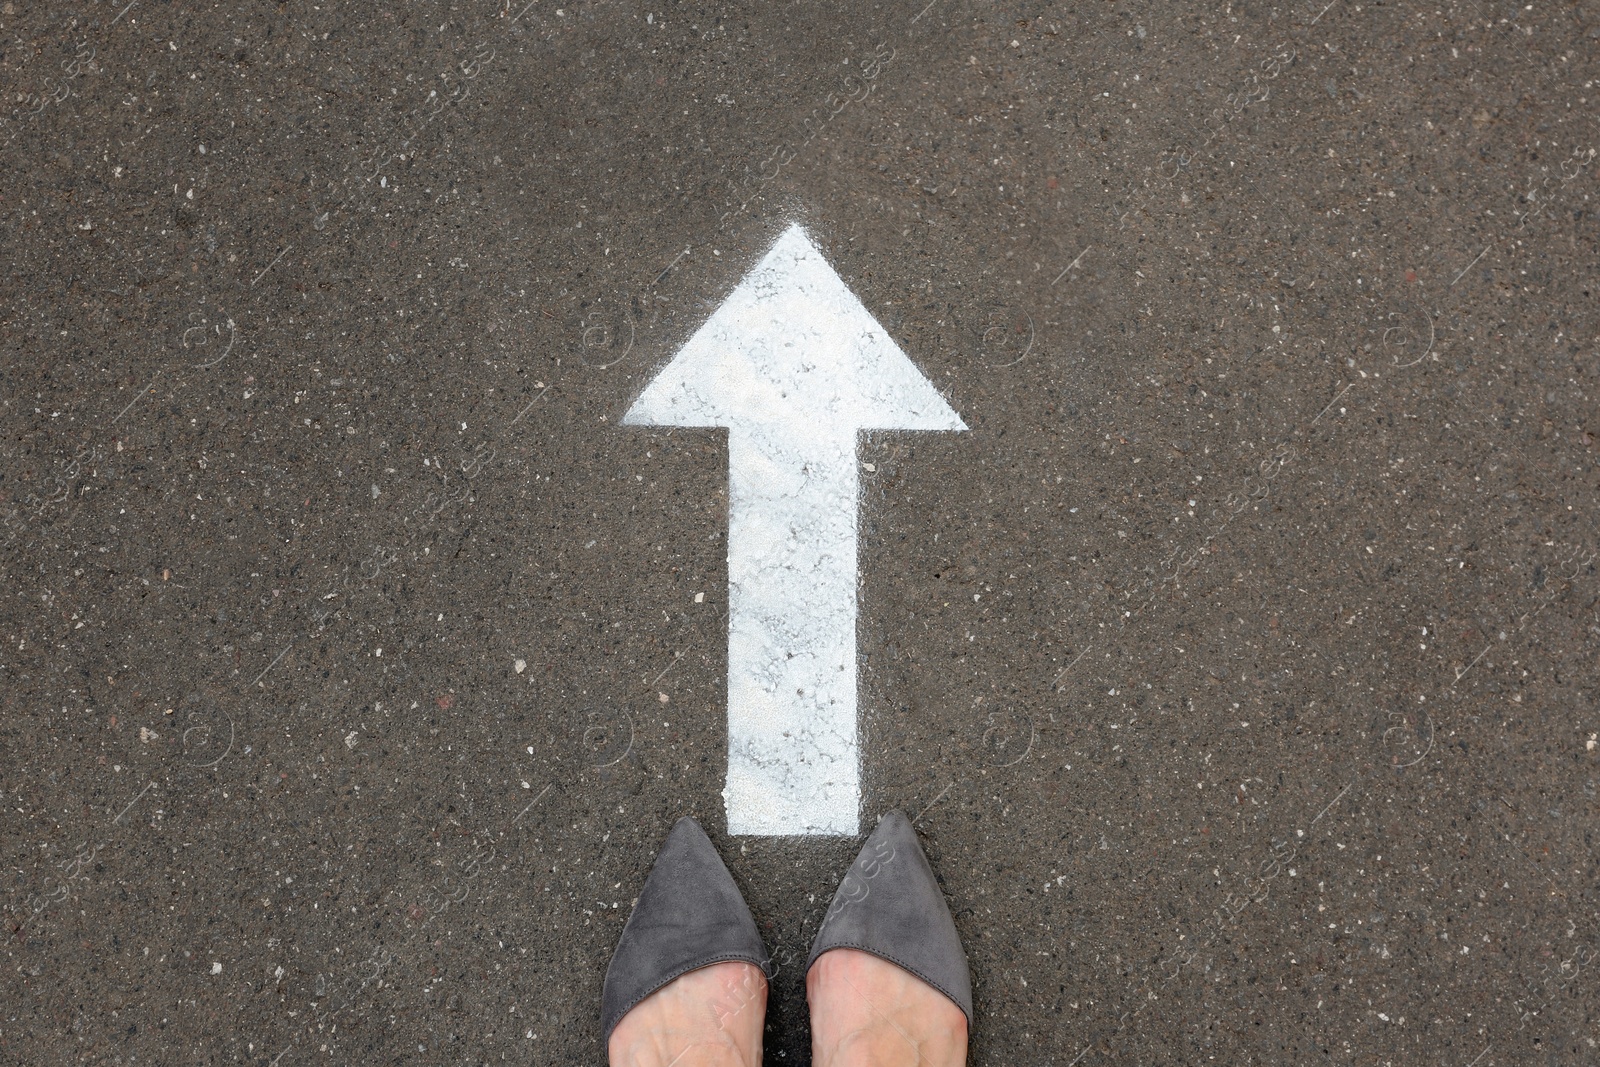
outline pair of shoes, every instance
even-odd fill
[[[755,965],[771,978],[770,961],[754,921],[735,883],[705,833],[692,818],[681,817],[673,827],[629,918],[606,975],[602,1000],[603,1037],[606,1043],[625,1014],[646,997],[685,973],[720,962],[741,961]],[[909,820],[897,810],[882,817],[838,888],[812,946],[806,970],[827,950],[853,947],[899,966],[950,998],[964,1013],[970,1030],[973,1014],[968,966],[951,914]]]

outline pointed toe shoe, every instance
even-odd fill
[[[701,827],[690,816],[678,819],[662,847],[622,933],[605,978],[602,999],[603,1034],[606,1042],[624,1015],[640,1001],[685,973],[722,961],[744,961],[759,967],[770,979],[771,963],[754,921],[735,882]]]
[[[815,939],[806,970],[825,952],[838,947],[862,950],[897,965],[946,995],[965,1013],[969,1027],[974,1023],[969,969],[951,913],[909,820],[897,810],[882,817],[841,882]]]

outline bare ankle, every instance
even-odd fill
[[[689,972],[648,996],[625,1014],[608,1040],[608,1061],[612,1067],[760,1067],[767,984],[759,969],[748,963],[730,961]]]
[[[966,1060],[967,1020],[960,1008],[940,991],[891,963],[855,949],[834,949],[820,956],[807,976],[807,990],[812,1012],[813,1063],[818,1067],[962,1067]]]

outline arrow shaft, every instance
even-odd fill
[[[729,611],[729,768],[725,796],[730,834],[856,834],[859,827],[859,772],[856,662],[858,481],[855,434],[831,432],[803,441],[757,428],[730,430]]]

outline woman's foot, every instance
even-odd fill
[[[741,893],[708,838],[692,817],[678,819],[663,845],[623,931],[607,971],[601,998],[601,1027],[612,1067],[759,1067],[770,959]]]
[[[768,987],[761,969],[749,963],[735,961],[714,964],[685,973],[632,1006],[617,1024],[607,1044],[610,1067],[759,1067]]]
[[[948,996],[899,967],[869,953],[849,948],[833,948],[819,955],[806,976],[807,999],[810,1005],[813,1067],[962,1067],[966,1060],[968,1028],[965,1014]]]

